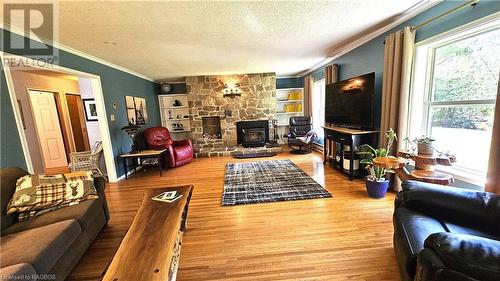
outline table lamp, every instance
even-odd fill
[[[130,145],[131,147],[131,153],[134,149],[134,140],[136,135],[140,128],[140,126],[136,125],[129,125],[122,127],[121,130],[126,132],[129,137],[130,137],[132,141]]]

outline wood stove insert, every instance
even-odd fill
[[[238,145],[242,145],[244,147],[261,147],[266,145],[269,141],[269,124],[268,120],[255,120],[253,121],[240,121],[236,123],[237,135],[237,141]]]

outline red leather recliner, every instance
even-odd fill
[[[152,127],[145,130],[143,134],[145,139],[146,144],[148,149],[166,149],[169,151],[167,153],[168,157],[167,162],[169,167],[176,167],[190,162],[193,158],[193,148],[191,140],[188,139],[176,141],[172,139],[170,133],[168,129],[164,127]]]

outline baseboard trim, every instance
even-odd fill
[[[126,178],[125,174],[117,178],[117,182],[124,180]],[[135,173],[135,171],[133,170],[127,172],[127,177],[128,177]],[[136,169],[137,171],[142,170],[143,166],[137,166]]]

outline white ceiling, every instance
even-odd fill
[[[59,2],[59,42],[73,48],[158,80],[183,76],[238,73],[275,72],[280,76],[289,76],[302,72],[331,55],[335,48],[345,44],[372,30],[374,26],[384,24],[398,17],[406,10],[416,4],[419,0],[339,0],[333,1],[235,1],[201,2],[197,1],[123,2],[119,1]],[[116,45],[103,44],[105,41],[116,42]]]

